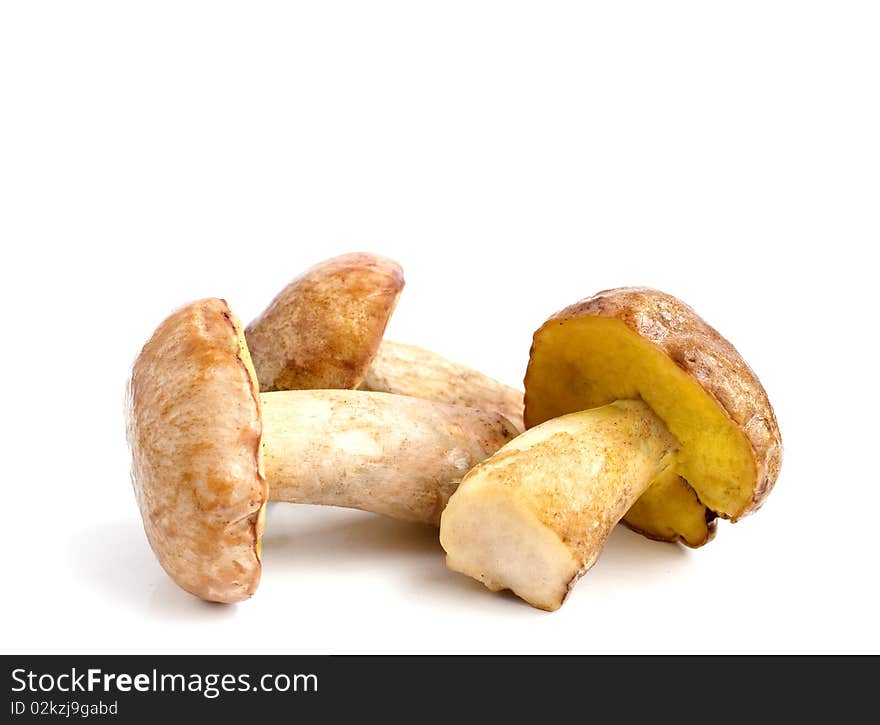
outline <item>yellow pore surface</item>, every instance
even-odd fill
[[[673,469],[696,490],[701,502],[721,516],[735,519],[751,501],[756,469],[753,452],[745,437],[719,404],[688,374],[684,371],[657,346],[635,333],[620,320],[597,317],[583,317],[549,323],[537,333],[526,377],[526,423],[532,426],[561,415],[604,405],[619,399],[643,399],[665,423],[680,444]]]
[[[714,521],[714,515],[709,513],[699,500],[694,490],[673,470],[667,470],[651,483],[649,487],[625,514],[624,521],[632,528],[651,538],[666,541],[681,541],[692,547],[698,547],[707,543],[713,535],[714,527],[710,529],[710,521]]]

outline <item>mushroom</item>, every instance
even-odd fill
[[[758,509],[777,479],[782,459],[781,437],[773,410],[761,383],[733,346],[686,305],[670,295],[648,288],[622,288],[602,292],[553,315],[535,334],[525,381],[525,421],[529,429],[472,470],[463,480],[442,515],[440,537],[449,568],[471,576],[493,590],[510,589],[538,609],[557,610],[576,581],[594,564],[615,524],[622,520],[651,538],[700,546],[713,536],[716,516],[736,520]]]
[[[194,302],[175,312],[158,327],[134,363],[127,399],[127,434],[133,457],[132,479],[148,540],[165,571],[184,589],[211,602],[235,602],[254,594],[260,578],[260,543],[267,500],[346,506],[377,512],[405,520],[437,524],[446,501],[465,471],[513,437],[511,424],[499,414],[389,394],[339,390],[311,390],[261,393],[242,329],[225,301],[213,298]]]
[[[403,271],[398,262],[370,253],[351,253],[320,262],[289,283],[244,331],[262,392],[310,389],[356,389],[361,382],[381,342],[387,325],[404,285]]]
[[[289,283],[247,328],[245,333],[262,391],[329,388],[356,389],[397,394],[499,412],[522,432],[523,393],[466,366],[450,361],[436,353],[415,346],[383,340],[384,331],[404,285],[403,271],[397,262],[370,253],[350,253],[319,263]]]

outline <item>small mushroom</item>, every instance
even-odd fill
[[[407,520],[437,524],[446,501],[465,472],[513,437],[511,424],[499,414],[389,394],[339,390],[260,392],[245,338],[238,321],[223,299],[206,299],[185,306],[166,319],[143,348],[134,365],[127,400],[127,432],[133,458],[132,481],[148,539],[166,573],[185,590],[208,601],[233,602],[252,596],[260,580],[260,546],[266,500],[355,507]]]
[[[319,263],[289,283],[247,328],[245,333],[262,391],[331,388],[365,390],[403,395],[499,412],[522,432],[523,393],[466,366],[450,361],[436,353],[415,346],[383,340],[384,331],[404,285],[403,271],[397,262],[370,253],[350,253]]]
[[[310,389],[356,389],[361,382],[380,345],[387,325],[404,285],[403,271],[398,262],[370,253],[351,253],[320,262],[289,283],[244,331],[262,392]]]
[[[716,516],[736,520],[758,509],[778,477],[782,455],[781,435],[770,402],[758,379],[733,346],[686,305],[668,294],[645,288],[623,288],[602,292],[553,315],[535,334],[525,381],[525,418],[527,430],[465,476],[442,516],[440,536],[449,567],[479,580],[492,590],[510,589],[535,607],[553,611],[561,605],[572,586],[596,561],[613,526],[621,520],[652,538],[700,546],[713,536]]]

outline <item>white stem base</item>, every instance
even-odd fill
[[[440,538],[447,555],[447,567],[477,579],[493,590],[510,589],[534,606],[552,611],[561,605],[574,582],[595,562],[611,530],[654,479],[671,464],[676,442],[659,419],[643,402],[620,401],[600,408],[555,418],[525,432],[467,475],[442,516]]]

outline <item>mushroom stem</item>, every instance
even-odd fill
[[[575,581],[595,563],[611,530],[652,482],[672,465],[677,443],[662,421],[642,401],[619,401],[605,406],[549,420],[518,437],[471,471],[464,479],[442,515],[440,541],[447,553],[447,566],[483,582],[490,590],[510,589],[538,609],[557,610]]]
[[[412,345],[383,340],[360,385],[362,390],[392,393],[499,412],[517,427],[517,432],[523,432],[523,393],[471,368],[449,360],[434,352]]]
[[[384,393],[333,390],[275,391],[260,394],[263,417],[263,462],[271,500],[358,508],[403,520],[438,524],[441,512],[465,473],[516,435],[510,423],[500,414]]]

